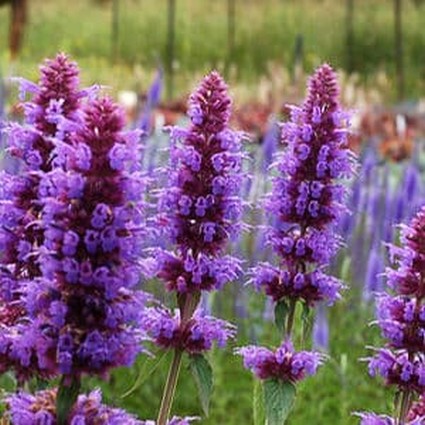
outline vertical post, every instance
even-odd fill
[[[400,102],[404,97],[404,72],[403,49],[402,19],[402,0],[394,0],[394,19],[395,41],[395,51],[394,49],[395,57],[396,79],[397,83],[397,98]]]
[[[22,45],[24,30],[27,20],[27,0],[11,0],[11,18],[10,23],[9,44],[9,48],[11,56],[11,60],[14,61],[17,57]]]
[[[304,52],[304,40],[303,35],[299,33],[296,36],[294,50],[294,54],[293,77],[293,81],[295,84],[299,82],[303,72]]]
[[[119,0],[112,0],[112,16],[111,25],[112,29],[111,32],[111,56],[112,62],[116,62],[119,57]]]
[[[347,29],[346,36],[346,55],[347,53],[346,62],[346,68],[348,73],[352,73],[354,70],[354,0],[346,0],[346,31]]]
[[[228,71],[233,57],[235,46],[235,36],[236,14],[236,0],[227,0],[227,32],[228,38],[227,43],[228,51],[228,55],[226,63],[226,71]]]
[[[167,38],[166,59],[167,81],[167,97],[169,101],[173,98],[174,86],[174,66],[175,44],[175,32],[176,4],[176,0],[168,0],[168,29]]]

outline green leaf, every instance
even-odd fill
[[[156,370],[168,353],[168,351],[164,351],[161,355],[153,357],[147,357],[146,361],[143,364],[139,369],[137,377],[132,387],[123,394],[122,393],[121,398],[126,398],[139,388],[153,373]]]
[[[73,406],[77,399],[79,393],[80,387],[80,379],[67,378],[72,380],[67,386],[65,383],[66,378],[63,377],[59,386],[56,403],[57,419],[58,425],[65,425],[69,423],[68,418],[70,412]]]
[[[257,379],[254,379],[253,396],[253,413],[254,425],[264,425],[266,420],[264,400],[264,391],[263,386],[261,381]]]
[[[285,422],[293,406],[296,394],[296,388],[291,382],[272,379],[264,381],[264,393],[265,405],[267,421],[267,425],[283,425]]]
[[[351,257],[347,255],[345,255],[343,260],[341,268],[340,276],[343,281],[350,281],[350,277],[351,261]]]
[[[275,323],[278,329],[281,333],[284,333],[285,329],[285,325],[287,316],[289,312],[289,307],[286,301],[285,300],[281,300],[276,304],[274,312],[275,318]]]
[[[198,390],[198,394],[204,414],[208,417],[209,404],[213,386],[213,382],[212,369],[208,361],[204,356],[200,355],[194,355],[190,357],[190,363],[189,367],[193,376]]]

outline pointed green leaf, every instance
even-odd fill
[[[168,353],[168,351],[165,351],[158,356],[152,357],[147,357],[145,361],[139,369],[138,374],[134,383],[132,387],[123,394],[122,393],[121,398],[126,398],[139,388],[153,373],[156,370]]]
[[[80,383],[79,379],[67,378],[73,380],[67,385],[65,385],[65,378],[63,377],[58,390],[56,404],[57,417],[57,421],[58,425],[65,425],[69,422],[68,418],[71,410],[73,406],[77,399],[79,393],[80,387]]]
[[[269,425],[283,425],[285,422],[293,406],[296,394],[296,388],[291,382],[272,379],[264,381],[264,394],[267,423]]]
[[[289,307],[286,301],[285,300],[281,300],[276,304],[274,312],[275,318],[275,323],[278,329],[281,333],[285,333],[285,325],[287,316],[289,312]]]
[[[253,413],[254,425],[264,425],[266,418],[265,414],[264,395],[264,391],[262,382],[258,379],[254,379],[253,396]]]
[[[198,395],[205,415],[208,416],[209,404],[213,386],[213,382],[212,369],[208,361],[204,356],[200,355],[195,355],[190,357],[190,369],[194,378],[198,391]]]

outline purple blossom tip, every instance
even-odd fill
[[[219,73],[215,71],[213,71],[203,79],[199,86],[190,97],[189,103],[188,114],[195,129],[215,133],[221,132],[227,126],[230,116],[231,100],[227,93],[227,86]]]
[[[313,122],[320,121],[321,116],[326,109],[335,110],[339,105],[338,103],[339,91],[336,73],[331,66],[325,63],[316,69],[313,75],[310,77],[308,87],[308,93],[306,101],[304,105],[305,110],[308,111]]]

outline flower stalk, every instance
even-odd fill
[[[291,341],[298,302],[302,303],[306,311],[322,302],[330,304],[339,299],[343,284],[337,279],[325,273],[325,269],[341,244],[333,229],[346,210],[344,204],[346,189],[341,181],[352,176],[354,157],[348,147],[347,139],[349,116],[339,105],[339,91],[335,73],[330,66],[325,64],[318,68],[310,80],[307,97],[301,107],[292,107],[290,121],[282,125],[282,142],[286,147],[284,152],[276,155],[273,166],[277,171],[272,190],[265,203],[265,209],[273,218],[274,224],[267,230],[267,241],[278,258],[277,268],[267,263],[260,263],[253,269],[251,282],[257,291],[262,291],[276,303],[275,321],[279,328],[285,323],[282,344],[274,351],[262,347],[250,346],[236,350],[244,359],[244,365],[263,381],[265,390],[282,396],[266,398],[266,410],[269,422],[275,424],[284,422],[289,413],[295,394],[294,384],[308,375],[313,375],[324,360],[324,356],[317,352],[296,351]],[[281,412],[276,419],[275,412]]]
[[[165,425],[170,414],[183,354],[200,355],[209,350],[215,341],[221,348],[235,333],[234,327],[224,321],[206,315],[199,308],[202,291],[220,290],[226,283],[237,278],[241,272],[240,261],[229,255],[224,255],[224,250],[229,239],[237,235],[242,227],[240,220],[243,206],[238,194],[242,183],[241,166],[241,143],[243,135],[228,129],[231,102],[227,92],[227,87],[218,72],[213,72],[206,76],[190,98],[188,112],[190,124],[188,129],[174,127],[169,129],[171,138],[170,165],[168,172],[168,186],[160,192],[159,203],[158,226],[174,245],[175,251],[156,249],[157,276],[164,281],[167,289],[175,293],[178,309],[175,314],[162,307],[151,308],[144,321],[144,328],[156,344],[165,349],[174,349],[174,354],[165,386],[158,418],[158,425]],[[209,375],[210,368],[206,359],[202,358],[202,366]]]

